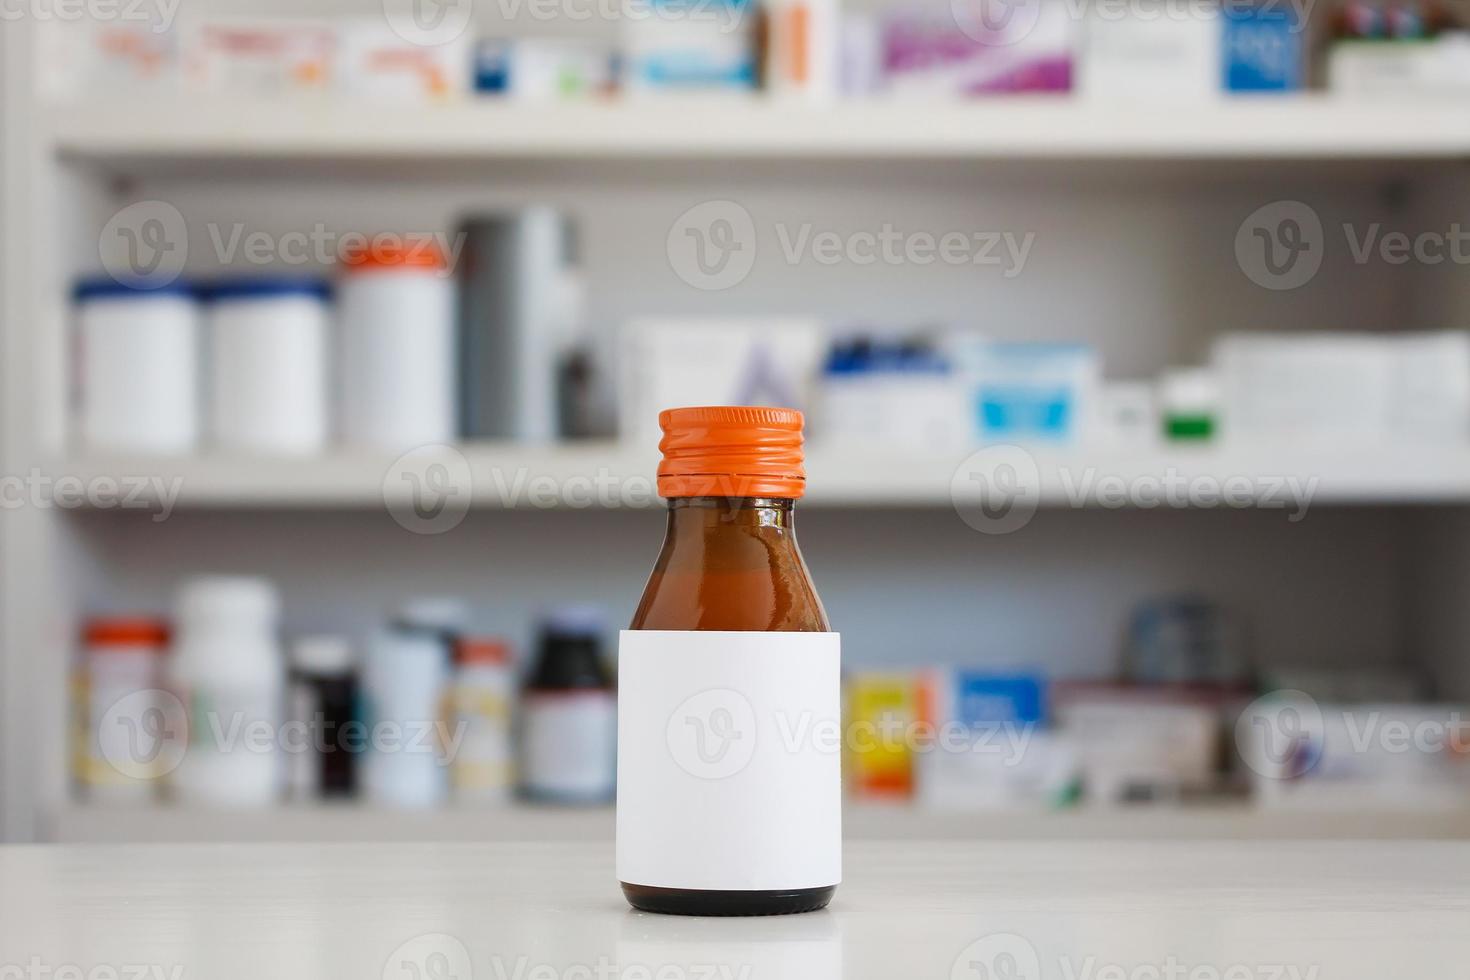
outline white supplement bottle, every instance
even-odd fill
[[[500,639],[464,637],[458,642],[456,671],[451,701],[451,730],[460,738],[451,764],[455,801],[469,804],[502,804],[511,801],[514,769],[511,717],[515,693],[515,676],[508,645]]]
[[[404,451],[425,445],[453,443],[456,436],[455,328],[454,287],[444,257],[428,243],[391,246],[370,245],[347,257],[337,294],[341,366],[340,433],[345,444],[357,448]]]
[[[81,282],[75,291],[80,392],[80,438],[86,450],[98,452],[180,455],[195,451],[199,435],[198,377],[199,369],[199,305],[191,288],[179,283],[147,289],[103,278]]]
[[[433,628],[400,623],[370,640],[363,670],[363,706],[369,741],[363,758],[362,783],[368,801],[390,807],[425,808],[442,804],[447,796],[449,776],[441,733],[450,680],[448,634]]]
[[[268,279],[222,283],[211,288],[206,314],[209,343],[208,399],[211,448],[228,452],[303,455],[317,454],[327,449],[329,420],[328,377],[328,339],[329,329],[328,286],[317,280]]]
[[[108,803],[145,803],[155,799],[169,755],[163,740],[167,738],[168,700],[164,691],[162,669],[168,645],[167,624],[149,617],[109,617],[91,620],[85,629],[84,676],[84,721],[86,728],[79,746],[85,746],[78,777],[88,801]]]
[[[185,583],[176,601],[176,633],[170,675],[172,687],[186,707],[188,730],[187,749],[169,784],[176,799],[187,804],[227,807],[267,806],[280,799],[284,776],[280,739],[284,708],[285,661],[278,634],[279,598],[270,581],[251,577],[204,576]]]

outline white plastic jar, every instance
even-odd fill
[[[208,385],[210,441],[214,449],[233,452],[308,455],[322,452],[327,447],[329,424],[328,373],[329,322],[328,285],[318,280],[265,279],[219,283],[210,289],[206,313],[209,353]]]
[[[350,446],[395,451],[453,442],[456,436],[455,307],[454,284],[442,254],[431,245],[414,243],[396,247],[376,244],[347,257],[338,289],[338,316],[341,356],[341,394],[339,426],[343,441]]]
[[[176,600],[176,633],[170,674],[171,686],[187,707],[188,747],[169,784],[175,797],[183,803],[227,807],[269,806],[281,797],[284,773],[280,743],[284,706],[285,660],[278,635],[279,597],[270,581],[248,577],[203,576],[185,583]]]
[[[363,702],[369,742],[363,762],[362,781],[368,801],[386,806],[412,808],[433,807],[445,802],[449,779],[440,733],[451,676],[445,633],[432,629],[399,625],[378,635],[369,644],[363,672]]]
[[[92,619],[85,629],[84,670],[84,752],[78,777],[88,801],[112,803],[145,803],[155,798],[169,758],[163,740],[167,737],[168,699],[163,689],[163,660],[168,647],[168,629],[163,622],[148,618],[109,618]]]
[[[79,436],[88,451],[180,455],[196,450],[200,431],[198,396],[199,350],[199,304],[193,290],[182,282],[148,289],[103,278],[80,282],[75,291],[81,414]]]

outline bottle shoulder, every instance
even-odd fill
[[[635,630],[704,630],[786,632],[830,632],[830,624],[812,579],[798,552],[790,558],[751,567],[681,567],[676,563],[656,565],[629,628]]]

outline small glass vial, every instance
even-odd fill
[[[620,637],[617,864],[622,891],[633,906],[646,911],[700,915],[755,915],[810,911],[827,906],[841,878],[840,651],[795,540],[793,510],[805,487],[801,412],[782,408],[716,407],[663,411],[659,492],[669,501],[666,539],[629,629]]]

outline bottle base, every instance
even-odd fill
[[[627,901],[636,909],[661,914],[699,916],[753,916],[794,914],[820,910],[829,904],[836,890],[836,885],[803,889],[746,891],[679,889],[620,883]]]

